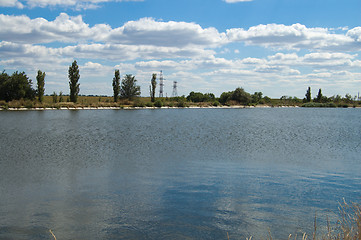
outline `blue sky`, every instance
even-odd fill
[[[98,94],[113,95],[111,82],[116,68],[123,74],[134,74],[141,88],[143,97],[149,95],[149,85],[152,74],[163,70],[165,78],[165,92],[170,96],[172,92],[172,81],[178,81],[178,95],[188,95],[190,91],[211,92],[219,96],[222,92],[233,90],[237,87],[242,87],[249,92],[261,91],[268,96],[278,98],[285,95],[303,98],[308,86],[312,87],[314,96],[321,87],[324,94],[329,96],[349,93],[354,96],[361,90],[361,0],[252,0],[248,1],[232,0],[147,0],[139,1],[101,0],[0,0],[0,67],[10,73],[17,70],[24,71],[34,80],[38,69],[46,72],[46,93],[51,95],[52,91],[69,93],[67,70],[74,58],[78,61],[80,69],[80,94]]]

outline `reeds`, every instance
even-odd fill
[[[356,203],[348,204],[344,199],[343,202],[339,204],[339,218],[335,226],[332,228],[329,221],[327,217],[327,233],[318,233],[317,212],[315,215],[314,224],[314,228],[312,236],[312,240],[361,240],[361,205]],[[296,240],[298,239],[307,240],[308,236],[305,232],[300,239],[297,234],[295,235],[289,234],[288,240]],[[267,240],[273,240],[272,236],[269,230]],[[252,240],[252,235],[250,238],[246,238],[246,240]],[[229,237],[227,232],[227,236],[229,240]]]

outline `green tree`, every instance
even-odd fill
[[[64,101],[63,97],[63,93],[61,90],[59,93],[59,102],[63,102]]]
[[[6,87],[7,83],[10,79],[10,77],[5,71],[5,69],[0,76],[0,100],[6,100],[7,95],[7,91]]]
[[[346,103],[352,103],[353,102],[352,97],[348,92],[343,99]]]
[[[204,97],[203,93],[199,92],[195,92],[193,91],[187,96],[187,100],[193,102],[202,102],[204,101]]]
[[[323,98],[321,89],[320,88],[316,97],[315,102],[320,102],[318,103],[322,102],[322,98]]]
[[[45,76],[46,74],[40,70],[38,70],[37,77],[36,76],[37,82],[37,90],[38,100],[41,102],[43,102],[45,87]]]
[[[266,96],[264,97],[263,98],[265,103],[270,103],[271,102],[271,98],[267,96]]]
[[[77,101],[78,96],[80,88],[79,89],[80,85],[78,82],[80,77],[79,70],[79,68],[75,59],[71,66],[69,66],[68,75],[69,79],[70,95],[70,101],[76,103]]]
[[[231,98],[231,100],[237,101],[238,103],[246,105],[250,103],[251,101],[251,95],[248,93],[242,88],[239,88],[239,87],[232,93]]]
[[[304,101],[307,102],[311,102],[311,87],[308,87],[308,89],[305,95],[305,97]]]
[[[206,93],[204,94],[200,92],[193,92],[193,91],[187,96],[187,100],[193,102],[210,102],[215,100],[215,95],[212,93]]]
[[[225,104],[229,101],[233,92],[231,91],[227,92],[223,92],[220,97],[219,102],[224,105]]]
[[[57,103],[58,101],[57,97],[58,97],[55,91],[54,91],[52,95],[52,97],[53,103]]]
[[[155,94],[157,82],[156,83],[157,74],[153,73],[151,81],[151,86],[149,87],[151,87],[150,91],[151,95],[151,101],[154,102],[155,102]]]
[[[120,92],[121,97],[130,99],[134,97],[138,96],[141,94],[140,90],[140,86],[137,86],[136,83],[137,81],[133,75],[129,74],[127,74],[122,80]]]
[[[215,100],[215,95],[212,93],[205,93],[204,96],[204,100],[207,102],[211,102]]]
[[[255,103],[257,103],[258,104],[262,98],[263,94],[262,92],[254,92],[256,93],[252,94],[251,99],[252,97],[252,102]]]
[[[113,84],[112,82],[113,90],[114,102],[117,102],[118,100],[119,95],[120,91],[120,74],[119,70],[115,70],[115,75],[113,79]]]
[[[331,97],[331,99],[333,102],[337,103],[341,102],[342,98],[341,95],[338,95]]]
[[[0,81],[0,100],[11,101],[11,100],[28,99],[32,100],[34,99],[36,95],[36,91],[32,88],[32,80],[28,78],[26,74],[23,72],[20,73],[17,71],[10,76],[4,72],[1,74]]]

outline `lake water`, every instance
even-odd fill
[[[275,239],[287,239],[288,234],[308,232],[312,236],[314,218],[316,211],[320,227],[326,225],[326,217],[336,222],[338,203],[343,200],[361,202],[361,109],[324,109],[277,108],[273,109],[168,109],[146,110],[106,110],[0,111],[0,239],[52,239],[50,228],[59,240],[78,239],[227,239],[227,231],[231,239],[244,239],[252,235],[254,239],[266,238],[269,229]]]

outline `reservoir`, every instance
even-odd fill
[[[264,108],[260,109],[156,109],[134,110],[73,110],[19,111],[0,111],[0,239],[52,239],[51,230],[59,240],[84,239],[227,239],[227,232],[230,239],[244,239],[251,236],[255,239],[267,238],[269,229],[274,239],[287,239],[289,234],[301,235],[305,232],[312,236],[314,218],[316,213],[320,231],[325,230],[327,217],[332,225],[336,224],[339,202],[361,202],[361,109]]]

